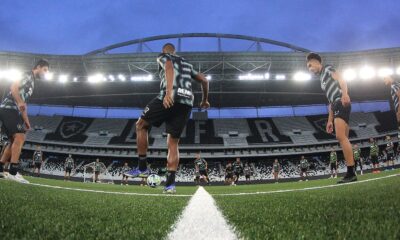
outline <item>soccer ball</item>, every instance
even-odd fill
[[[148,176],[147,181],[147,185],[150,187],[154,188],[160,185],[161,183],[161,177],[159,175],[155,174],[152,174]]]

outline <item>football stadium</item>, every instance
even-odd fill
[[[380,48],[350,51],[315,51],[314,47],[252,35],[211,32],[181,32],[146,36],[93,48],[81,54],[59,54],[1,50],[0,55],[0,92],[2,99],[0,109],[1,141],[0,196],[0,239],[400,239],[400,148],[399,139],[400,47]]]

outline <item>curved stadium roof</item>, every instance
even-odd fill
[[[81,55],[53,55],[22,53],[0,52],[0,71],[11,68],[15,68],[24,71],[29,70],[37,59],[44,57],[50,60],[56,81],[59,74],[67,74],[71,80],[76,77],[77,82],[73,82],[63,85],[55,81],[46,84],[45,88],[38,87],[32,102],[40,104],[55,104],[97,106],[142,107],[158,93],[159,83],[157,79],[157,64],[155,60],[159,52],[152,49],[160,49],[164,43],[175,40],[179,53],[193,63],[196,69],[212,77],[210,99],[214,107],[231,107],[322,103],[326,101],[319,87],[319,82],[314,79],[306,83],[293,82],[293,74],[298,71],[305,71],[305,55],[309,50],[301,47],[268,39],[240,35],[209,33],[188,33],[157,36],[129,41],[112,45]],[[321,53],[326,63],[331,64],[342,70],[349,68],[359,69],[367,65],[375,68],[388,67],[396,69],[400,66],[400,48],[393,48],[354,52],[341,52]],[[356,81],[349,85],[353,100],[367,100],[386,99],[388,95],[382,83],[376,78],[369,81]],[[216,45],[216,51],[186,51],[185,42],[193,39],[199,44],[209,40]],[[270,80],[252,81],[238,81],[239,75],[260,75],[269,73]],[[239,47],[248,46],[239,51],[226,51],[227,47],[223,43],[230,40],[244,42]],[[107,81],[97,85],[87,83],[87,77],[98,73],[103,74]],[[142,76],[151,74],[155,80],[150,82],[130,82],[130,76]],[[120,74],[127,78],[126,82],[121,82],[117,79],[113,82],[109,78],[110,74],[116,78]],[[267,46],[280,47],[286,51],[269,51]],[[275,81],[276,75],[286,75],[286,81]],[[5,88],[5,82],[0,80],[0,88]],[[128,53],[117,53],[129,49]],[[194,90],[199,91],[199,87]]]

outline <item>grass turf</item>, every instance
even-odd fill
[[[95,193],[91,193],[54,189],[27,185],[6,181],[0,181],[0,239],[160,239],[165,237],[181,212],[187,204],[189,197],[165,197],[129,196]],[[65,183],[60,181],[54,181],[60,185]]]
[[[332,188],[321,189],[312,191],[291,192],[259,195],[229,196],[214,196],[219,207],[241,237],[248,239],[400,239],[400,200],[400,176],[380,180]],[[300,184],[315,185],[314,181]],[[293,183],[283,187],[294,188]],[[365,178],[375,177],[368,174]],[[325,180],[315,182],[324,182]]]
[[[400,235],[398,224],[400,220],[400,176],[339,187],[308,191],[253,195],[221,196],[217,194],[228,193],[261,192],[331,185],[338,179],[327,179],[304,182],[293,182],[289,183],[229,186],[208,186],[204,188],[212,194],[223,213],[235,228],[240,236],[248,239],[399,239]],[[190,197],[167,197],[120,195],[77,191],[19,184],[7,181],[0,181],[0,239],[119,239],[123,238],[136,239],[159,239],[165,237],[188,201]],[[153,189],[146,187],[80,183],[28,177],[30,182],[55,186],[113,192],[126,192],[156,194],[161,193],[162,189]],[[359,176],[360,180],[385,176],[400,172],[396,170],[382,173]],[[178,193],[191,195],[196,191],[197,187],[177,187]]]

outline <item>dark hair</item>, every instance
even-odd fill
[[[320,62],[321,63],[322,63],[322,59],[320,55],[316,53],[309,53],[306,58],[307,60],[307,62],[313,59],[314,59]]]
[[[162,49],[163,49],[169,46],[170,47],[172,47],[175,51],[175,46],[171,43],[168,43],[164,44]]]
[[[47,67],[45,66],[49,67],[50,66],[48,60],[44,59],[41,59],[37,61],[33,69],[35,69],[39,67]]]

